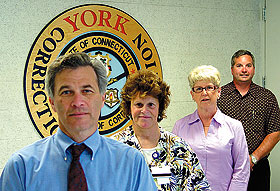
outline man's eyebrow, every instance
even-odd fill
[[[85,85],[81,87],[85,88],[88,88],[95,89],[90,85]]]
[[[68,85],[64,85],[60,87],[58,91],[59,92],[63,90],[64,89],[70,89],[70,86]],[[89,88],[94,89],[93,86],[92,87],[89,83],[88,85],[83,85],[82,88]]]
[[[59,92],[64,89],[69,89],[69,86],[68,85],[64,85],[60,87],[58,91]]]

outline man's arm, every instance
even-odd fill
[[[280,131],[278,131],[267,135],[263,141],[257,149],[252,153],[256,158],[258,161],[260,160],[269,154],[280,139]],[[252,162],[251,157],[250,155],[251,171],[254,164]]]
[[[24,166],[22,161],[21,158],[14,154],[13,154],[11,158],[8,161],[4,168],[0,177],[0,190],[6,191],[25,191],[25,183],[23,179],[25,179],[26,178],[21,176],[25,176]]]
[[[138,151],[136,151],[140,153],[135,153],[138,155],[135,155],[135,159],[132,164],[133,164],[132,168],[136,170],[134,172],[133,174],[134,184],[132,184],[132,187],[134,187],[130,190],[137,191],[157,191],[158,189],[153,178],[148,166],[146,163],[144,156]]]

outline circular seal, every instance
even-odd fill
[[[127,79],[127,76],[142,68],[154,71],[162,78],[162,74],[161,65],[158,53],[152,40],[144,28],[134,19],[126,13],[116,8],[105,5],[89,4],[75,7],[65,11],[57,16],[44,27],[35,40],[28,55],[24,72],[24,97],[28,112],[32,122],[39,134],[44,137],[54,134],[58,128],[57,115],[51,108],[45,88],[45,79],[48,66],[59,56],[76,52],[87,52],[91,57],[99,59],[105,66],[107,70],[108,81],[108,85],[105,97],[105,103],[102,109],[98,123],[99,132],[104,135],[109,136],[131,124],[131,121],[126,118],[120,108],[120,92]]]

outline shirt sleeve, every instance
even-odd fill
[[[235,135],[234,142],[232,147],[233,165],[233,173],[230,185],[229,186],[229,191],[234,191],[238,190],[239,191],[246,191],[249,179],[250,173],[250,165],[248,149],[244,131],[241,122],[237,121],[235,125]]]
[[[267,128],[268,134],[275,132],[280,131],[280,111],[279,107],[278,102],[275,96],[272,92],[270,92],[270,96],[267,96],[270,98],[268,102],[269,111],[267,111],[267,115],[268,115],[267,119],[268,123],[268,130]]]
[[[174,159],[173,165],[177,167],[174,168],[176,172],[174,173],[177,177],[175,178],[179,179],[183,179],[179,190],[183,191],[194,190],[204,190],[206,191],[211,190],[204,172],[198,159],[196,155],[183,139],[179,138],[180,137],[175,137],[176,141],[173,142],[175,143],[172,147],[172,156],[174,156],[175,161]]]
[[[24,177],[23,177],[25,173],[24,172],[24,167],[23,162],[20,157],[14,154],[13,155],[8,161],[2,172],[0,179],[0,190],[6,191],[25,191]]]
[[[180,137],[179,132],[180,127],[179,122],[180,121],[177,121],[174,126],[172,130],[172,133]]]
[[[144,158],[140,152],[139,153],[137,157],[135,157],[135,165],[134,163],[135,172],[132,176],[136,177],[135,178],[135,182],[134,186],[133,191],[145,191],[143,190],[152,191],[156,191],[158,190],[153,178],[149,169],[146,163]]]
[[[189,176],[190,180],[188,183],[188,187],[192,187],[190,186],[193,185],[194,190],[202,190],[207,191],[211,190],[210,186],[202,168],[200,163],[199,162],[198,158],[192,152],[191,163],[192,169],[190,177]],[[189,165],[189,160],[188,163]]]

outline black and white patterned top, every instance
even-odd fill
[[[171,174],[170,184],[157,185],[159,190],[160,191],[179,191],[202,190],[210,190],[208,182],[200,164],[196,155],[183,139],[167,131],[160,129],[161,136],[158,143],[157,147],[156,147],[158,158],[151,160],[153,161],[149,164],[149,168],[154,167],[159,167],[165,165],[170,166]],[[123,131],[114,135],[112,138],[122,142],[135,148],[142,152],[142,149],[139,143],[137,138],[134,133],[132,126],[130,126]]]
[[[275,96],[271,91],[253,83],[252,82],[249,90],[246,95],[242,96],[235,86],[233,82],[232,82],[222,87],[221,95],[218,100],[217,104],[220,110],[225,114],[242,122],[244,129],[249,150],[249,154],[253,153],[258,147],[262,142],[267,135],[276,131],[280,131],[280,111],[277,100]]]

